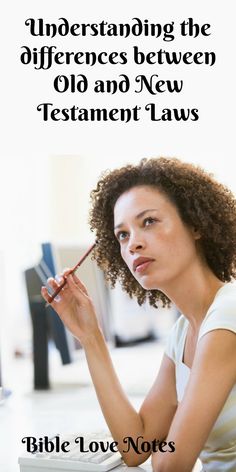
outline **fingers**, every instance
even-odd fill
[[[48,302],[49,298],[49,295],[47,290],[45,286],[42,286],[41,289],[41,293],[46,302]]]
[[[67,279],[68,287],[79,303],[81,303],[88,299],[89,297],[88,293],[85,287],[79,279],[75,276],[71,274],[67,277]]]
[[[43,286],[41,289],[41,293],[43,297],[46,301],[47,303],[52,304],[53,302],[51,298],[54,293],[62,284],[64,280],[64,278],[65,277],[56,275],[55,278],[51,277],[47,279],[46,287]],[[61,299],[60,295],[59,294],[54,298],[55,302],[57,302],[61,300]],[[65,288],[61,289],[64,290],[64,289]]]
[[[50,277],[47,281],[47,286],[41,288],[41,293],[46,302],[52,304],[51,297],[56,290],[61,286],[63,282],[67,281],[66,282],[60,292],[55,298],[55,302],[61,301],[63,294],[67,293],[69,288],[72,293],[79,301],[83,301],[81,299],[81,295],[85,295],[85,297],[89,297],[87,290],[85,286],[76,275],[71,273],[71,269],[64,269],[63,273],[55,276],[55,278]]]
[[[45,301],[49,304],[53,306],[54,304],[54,302],[59,302],[61,299],[60,295],[57,295],[53,301],[51,300],[51,296],[48,292],[48,291],[47,287],[43,286],[41,288],[41,294]]]
[[[51,277],[47,279],[47,286],[51,289],[53,289],[53,291],[57,290],[60,284],[61,283],[57,283],[59,282],[59,278],[60,277],[56,276],[55,279]],[[61,281],[62,282],[63,278]],[[57,277],[57,280],[56,278]]]
[[[89,296],[88,292],[86,288],[86,287],[76,275],[74,272],[72,275],[74,282],[80,289],[85,295]]]
[[[64,280],[64,276],[60,274],[61,275],[56,274],[55,277],[56,282],[60,285]]]
[[[66,277],[70,274],[72,273],[72,269],[68,268],[65,268],[62,273],[59,277]]]

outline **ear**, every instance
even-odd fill
[[[201,238],[201,235],[198,229],[196,228],[192,228],[192,234],[195,240],[197,240]]]

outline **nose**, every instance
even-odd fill
[[[142,239],[140,234],[133,233],[135,234],[130,235],[129,239],[128,248],[129,252],[132,254],[139,250],[144,248],[144,243],[143,239]]]

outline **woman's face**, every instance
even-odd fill
[[[143,288],[148,289],[158,289],[163,291],[168,290],[168,286],[174,282],[182,275],[188,272],[199,257],[196,247],[196,239],[199,239],[199,235],[183,223],[176,208],[166,195],[157,189],[149,186],[139,186],[132,188],[121,195],[116,202],[114,209],[114,233],[120,244],[121,255],[131,272]]]

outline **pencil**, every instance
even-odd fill
[[[67,277],[75,272],[77,269],[84,261],[92,251],[94,248],[96,244],[96,242],[92,244],[86,252],[81,258],[75,266],[71,269],[67,275],[68,276],[63,276],[63,281],[55,291],[52,295],[49,295],[49,298],[46,304],[46,307],[50,305],[55,298],[60,292],[67,282]]]

